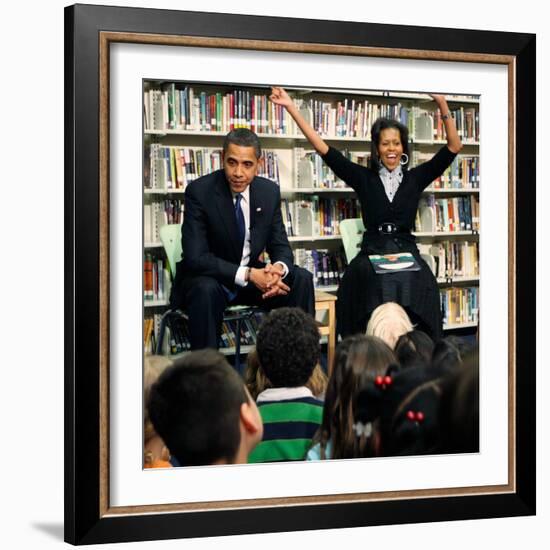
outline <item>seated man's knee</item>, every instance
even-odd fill
[[[223,299],[223,288],[217,280],[211,277],[203,276],[195,278],[192,285],[188,288],[187,297],[187,301],[211,301]]]

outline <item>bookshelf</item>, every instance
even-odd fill
[[[221,151],[224,135],[234,127],[248,127],[259,135],[263,149],[263,175],[280,185],[283,217],[296,263],[313,272],[317,289],[334,293],[345,268],[345,257],[337,224],[344,218],[360,217],[360,209],[352,190],[336,177],[313,150],[286,111],[268,100],[269,88],[186,82],[147,81],[144,85],[144,254],[154,257],[158,270],[162,269],[162,246],[158,238],[158,227],[164,223],[181,223],[184,215],[184,194],[186,185],[194,179],[221,167]],[[479,101],[476,97],[446,96],[464,146],[454,163],[441,178],[424,191],[414,230],[421,253],[432,258],[430,265],[439,283],[445,319],[444,330],[476,328],[479,279]],[[390,93],[377,90],[288,89],[301,111],[324,139],[357,163],[366,165],[370,154],[370,126],[380,115],[398,119],[409,128],[412,167],[427,160],[445,143],[441,118],[429,96],[417,93]],[[164,284],[163,294],[144,300],[146,318],[152,318],[155,328],[169,296],[169,278],[157,276]]]

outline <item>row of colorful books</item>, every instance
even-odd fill
[[[144,162],[146,167],[144,184],[146,189],[184,190],[187,184],[201,176],[205,175],[222,167],[222,150],[218,148],[197,148],[166,146],[155,143],[147,147]],[[296,186],[308,188],[345,188],[345,183],[338,179],[317,153],[302,148],[294,148]],[[461,156],[457,157],[442,176],[434,181],[433,188],[458,189],[472,189],[479,188],[479,156]],[[280,184],[279,160],[276,152],[272,150],[263,150],[258,174]],[[343,150],[342,153],[353,162],[364,166],[368,165],[369,153]],[[414,166],[430,159],[434,154],[415,151],[412,158]]]
[[[417,106],[409,107],[400,103],[378,103],[363,99],[346,98],[339,101],[325,101],[314,99],[305,100],[301,99],[295,101],[301,112],[319,134],[328,138],[359,138],[371,141],[371,129],[374,122],[381,117],[396,120],[408,128],[409,135],[412,140],[428,141],[445,139],[444,125],[439,108],[432,110],[421,109]],[[465,107],[461,106],[450,110],[460,137],[466,142],[479,142],[479,110],[475,107]]]
[[[176,87],[176,83],[166,83],[160,87],[144,90],[144,125],[146,130],[173,130],[227,132],[237,127],[246,127],[260,134],[295,135],[297,131],[295,123],[284,108],[269,101],[269,93],[244,89],[211,92],[197,89],[191,86]],[[395,119],[407,126],[413,139],[444,139],[444,128],[439,109],[428,111],[415,106],[410,107],[400,102],[385,102],[349,97],[329,101],[312,98],[298,98],[294,101],[305,117],[320,134],[326,137],[344,137],[370,139],[370,129],[375,120],[380,117]],[[450,109],[460,136],[466,141],[479,141],[479,112],[477,107],[460,107]]]
[[[163,225],[170,224],[182,224],[184,213],[184,201],[179,199],[167,199],[163,200],[155,200],[144,204],[144,221],[143,225],[144,231],[144,243],[158,243],[160,240],[160,229]]]
[[[296,181],[297,187],[335,189],[346,188],[345,182],[336,177],[334,173],[317,153],[301,148],[294,148],[294,154]],[[479,156],[469,155],[461,155],[456,157],[453,162],[442,175],[434,181],[432,187],[436,189],[479,189]],[[353,151],[345,149],[341,151],[344,156],[353,162],[366,167],[370,158],[370,153]],[[416,166],[431,159],[434,154],[417,151],[413,151],[411,166]]]
[[[477,195],[443,198],[436,198],[433,194],[422,198],[419,204],[415,221],[415,231],[422,232],[448,232],[471,231],[479,231],[479,198]]]
[[[144,258],[143,271],[144,269],[143,284],[144,300],[147,301],[167,300],[170,294],[170,290],[171,284],[169,271],[167,267],[167,260],[150,253],[146,253]]]
[[[343,250],[331,251],[327,249],[312,249],[298,248],[294,250],[295,264],[306,269],[312,273],[315,287],[321,290],[325,287],[330,286],[338,285],[342,278],[347,264],[346,263],[345,254]]]
[[[339,224],[343,219],[358,218],[361,214],[359,204],[355,198],[328,198],[313,196],[306,200],[298,200],[292,201],[286,198],[281,199],[282,218],[288,236],[312,237],[335,236],[340,235]],[[415,232],[442,232],[479,231],[479,198],[474,195],[462,197],[438,198],[431,195],[421,200],[415,222]],[[183,224],[184,208],[184,201],[179,199],[165,199],[144,204],[144,242],[155,243],[160,241],[160,228],[166,224]]]
[[[439,243],[429,244],[418,243],[418,248],[432,270],[435,276],[440,279],[454,279],[462,277],[475,277],[479,276],[479,243],[475,241],[444,241]]]
[[[314,195],[306,200],[299,200],[291,201],[285,198],[281,199],[282,216],[288,236],[340,236],[339,223],[344,219],[360,217],[360,207],[356,198],[329,198],[319,197]]]
[[[222,168],[222,150],[218,148],[196,148],[169,146],[154,143],[146,148],[145,165],[149,167],[145,175],[144,185],[146,189],[179,190],[184,190],[189,182]],[[270,179],[278,184],[280,180],[277,154],[271,150],[263,150],[259,167],[259,175]]]
[[[475,287],[466,287],[462,288],[456,287],[440,290],[440,295],[442,316],[444,325],[450,326],[471,323],[477,323],[479,319],[479,288]]]
[[[440,177],[436,178],[431,186],[435,189],[478,189],[480,181],[480,160],[478,155],[458,155],[451,164]],[[434,153],[429,153],[413,151],[413,166],[416,166],[431,159]]]
[[[410,136],[413,141],[426,141],[431,142],[435,140],[442,140],[446,139],[444,125],[440,110],[437,108],[433,110],[422,109],[417,106],[413,106],[409,124],[409,128]],[[459,137],[466,143],[476,143],[480,140],[479,125],[479,110],[475,107],[460,107],[448,109],[454,121]]]
[[[255,93],[251,90],[235,89],[225,92],[215,92],[199,91],[191,86],[186,86],[180,89],[173,83],[167,83],[160,88],[145,90],[144,95],[144,125],[146,130],[172,130],[226,132],[241,127],[248,128],[257,133],[264,134],[295,135],[296,131],[295,123],[284,108],[269,101],[267,93]]]
[[[144,355],[149,355],[156,354],[157,350],[157,344],[162,316],[159,312],[154,314],[145,316],[143,322]]]
[[[371,126],[377,118],[382,117],[394,119],[399,121],[406,126],[412,125],[411,116],[412,110],[400,104],[374,103],[366,99],[360,100],[353,98],[346,98],[335,101],[324,101],[311,98],[311,99],[298,99],[294,101],[302,114],[319,134],[326,137],[341,137],[370,139]]]
[[[450,113],[454,120],[459,136],[466,142],[472,141],[477,142],[480,138],[480,131],[479,110],[474,107],[466,107],[462,106],[455,108],[451,108]],[[433,116],[433,140],[440,140],[446,139],[445,134],[444,123],[442,119],[442,115],[438,107]]]
[[[301,188],[343,189],[347,187],[345,183],[337,177],[318,154],[303,148],[298,147],[294,149],[294,171],[296,179],[296,187]],[[344,156],[353,162],[367,167],[370,154],[365,152],[356,152],[345,149],[341,151]]]

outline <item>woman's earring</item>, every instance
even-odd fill
[[[401,157],[400,162],[401,165],[405,165],[409,162],[409,158],[407,154],[403,153]]]

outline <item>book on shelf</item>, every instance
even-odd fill
[[[152,315],[145,315],[143,322],[144,355],[152,355],[157,353],[157,344],[160,332],[160,327],[162,318],[162,314],[157,313]],[[166,345],[164,347],[163,353],[167,353],[169,351]],[[165,338],[164,345],[168,341]]]
[[[342,249],[331,251],[327,249],[313,249],[297,248],[294,252],[296,265],[308,270],[313,275],[314,287],[321,289],[324,287],[338,285],[340,282],[346,266],[345,254]]]
[[[160,301],[167,300],[170,294],[171,284],[170,275],[167,266],[167,260],[164,258],[147,252],[144,257],[143,269],[144,271],[143,279],[144,293],[144,301]]]
[[[144,347],[144,355],[150,355],[155,353],[156,344],[154,330],[154,318],[145,318],[144,321],[143,331]]]
[[[287,236],[294,236],[294,232],[292,216],[290,204],[287,198],[281,198],[281,212],[283,224],[286,230]]]
[[[193,86],[166,82],[160,86],[151,85],[144,93],[144,124],[146,130],[176,130],[218,132],[226,133],[235,128],[246,127],[260,134],[295,135],[297,131],[293,120],[282,106],[269,102],[269,90],[233,89],[227,87],[223,92],[218,89],[212,92],[209,86]],[[344,97],[340,94],[332,99],[304,98],[294,98],[295,103],[304,118],[324,137],[345,137],[371,140],[370,130],[376,118],[383,117],[397,120],[408,127],[411,136],[418,140],[444,139],[444,127],[439,110],[420,109],[417,105],[409,106],[399,101],[368,99],[364,97]],[[473,106],[460,106],[450,110],[461,138],[466,142],[479,142],[479,110]]]
[[[479,277],[479,243],[475,241],[443,241],[430,244],[419,243],[417,246],[422,256],[427,262],[437,279],[449,279]]]
[[[145,300],[154,300],[153,279],[153,260],[151,254],[146,254],[144,260],[144,275],[143,279],[144,295]]]
[[[413,115],[414,119],[413,126],[414,131],[413,135],[415,140],[422,141],[432,141],[433,139],[434,118],[431,112],[420,108],[417,106],[413,106]]]
[[[419,206],[415,220],[415,231],[420,232],[448,232],[471,231],[475,232],[479,231],[479,197],[475,195],[469,195],[456,197],[442,198],[435,198],[433,194],[426,197],[422,197],[419,202]]]
[[[291,201],[285,198],[282,199],[282,206],[283,220],[289,236],[309,236],[313,237],[334,236],[340,235],[339,224],[343,219],[360,217],[360,208],[356,198],[326,198],[313,196],[306,200],[297,200]]]
[[[170,83],[158,88],[152,87],[144,92],[145,115],[144,113],[145,130],[170,130],[216,132],[226,133],[236,128],[244,127],[260,134],[294,135],[296,130],[294,121],[282,106],[273,104],[268,98],[268,91],[254,91],[247,89],[226,89],[225,92],[202,90],[197,87]]]
[[[434,199],[433,195],[420,198],[415,220],[415,230],[422,232],[434,232],[436,227],[435,220],[435,212]]]
[[[384,102],[376,103],[366,98],[340,97],[329,101],[312,98],[308,99],[300,98],[294,100],[297,107],[302,115],[322,137],[360,138],[367,140],[371,139],[370,130],[375,120],[380,117],[396,119],[407,126],[411,125],[411,110],[399,102],[395,103],[388,103]]]
[[[454,287],[440,290],[440,295],[443,324],[451,326],[478,322],[479,306],[479,289],[476,287],[465,287],[463,288]]]
[[[145,112],[146,116],[144,121],[145,129],[163,129],[165,126],[163,103],[163,92],[159,89],[152,90],[144,91],[144,98]]]
[[[333,171],[329,168],[323,160],[320,155],[313,151],[308,151],[300,146],[293,149],[294,165],[294,171],[296,175],[296,188],[343,189],[349,188],[341,179],[337,178]],[[344,149],[340,152],[347,158],[357,164],[367,167],[370,153],[366,152],[360,152]]]
[[[480,171],[479,155],[457,155],[451,164],[440,177],[436,178],[426,191],[443,189],[448,190],[468,190],[479,189]],[[412,165],[416,166],[429,160],[433,157],[433,153],[428,153],[415,150],[412,155]]]
[[[166,146],[155,143],[149,145],[150,152],[148,156],[149,162],[148,178],[145,178],[145,188],[172,191],[181,190],[183,191],[190,182],[200,177],[222,168],[222,148],[209,148]],[[276,151],[266,149],[262,151],[258,175],[270,179],[279,185],[280,183],[279,162]]]
[[[272,150],[266,150],[262,150],[261,161],[259,167],[258,175],[266,178],[274,182],[280,186],[279,160],[276,152]]]
[[[294,153],[296,180],[296,187],[301,188],[321,188],[325,189],[342,188],[346,185],[335,176],[333,172],[327,167],[323,160],[317,153],[300,148],[295,148]]]
[[[450,110],[451,115],[452,115],[460,137],[465,143],[472,142],[478,142],[480,138],[479,127],[479,111],[474,107],[467,107],[462,106]]]
[[[423,109],[417,106],[413,106],[413,129],[409,125],[409,130],[413,138],[418,141],[442,141],[446,139],[444,123],[439,108],[435,108],[435,110]],[[464,143],[474,143],[479,141],[479,110],[474,106],[467,107],[462,106],[449,109],[449,111],[454,121],[459,136]]]
[[[144,243],[158,243],[160,240],[160,229],[163,225],[170,224],[179,224],[183,223],[184,209],[184,201],[177,199],[167,199],[160,201],[154,201],[144,204],[144,208],[143,212],[144,218]]]

